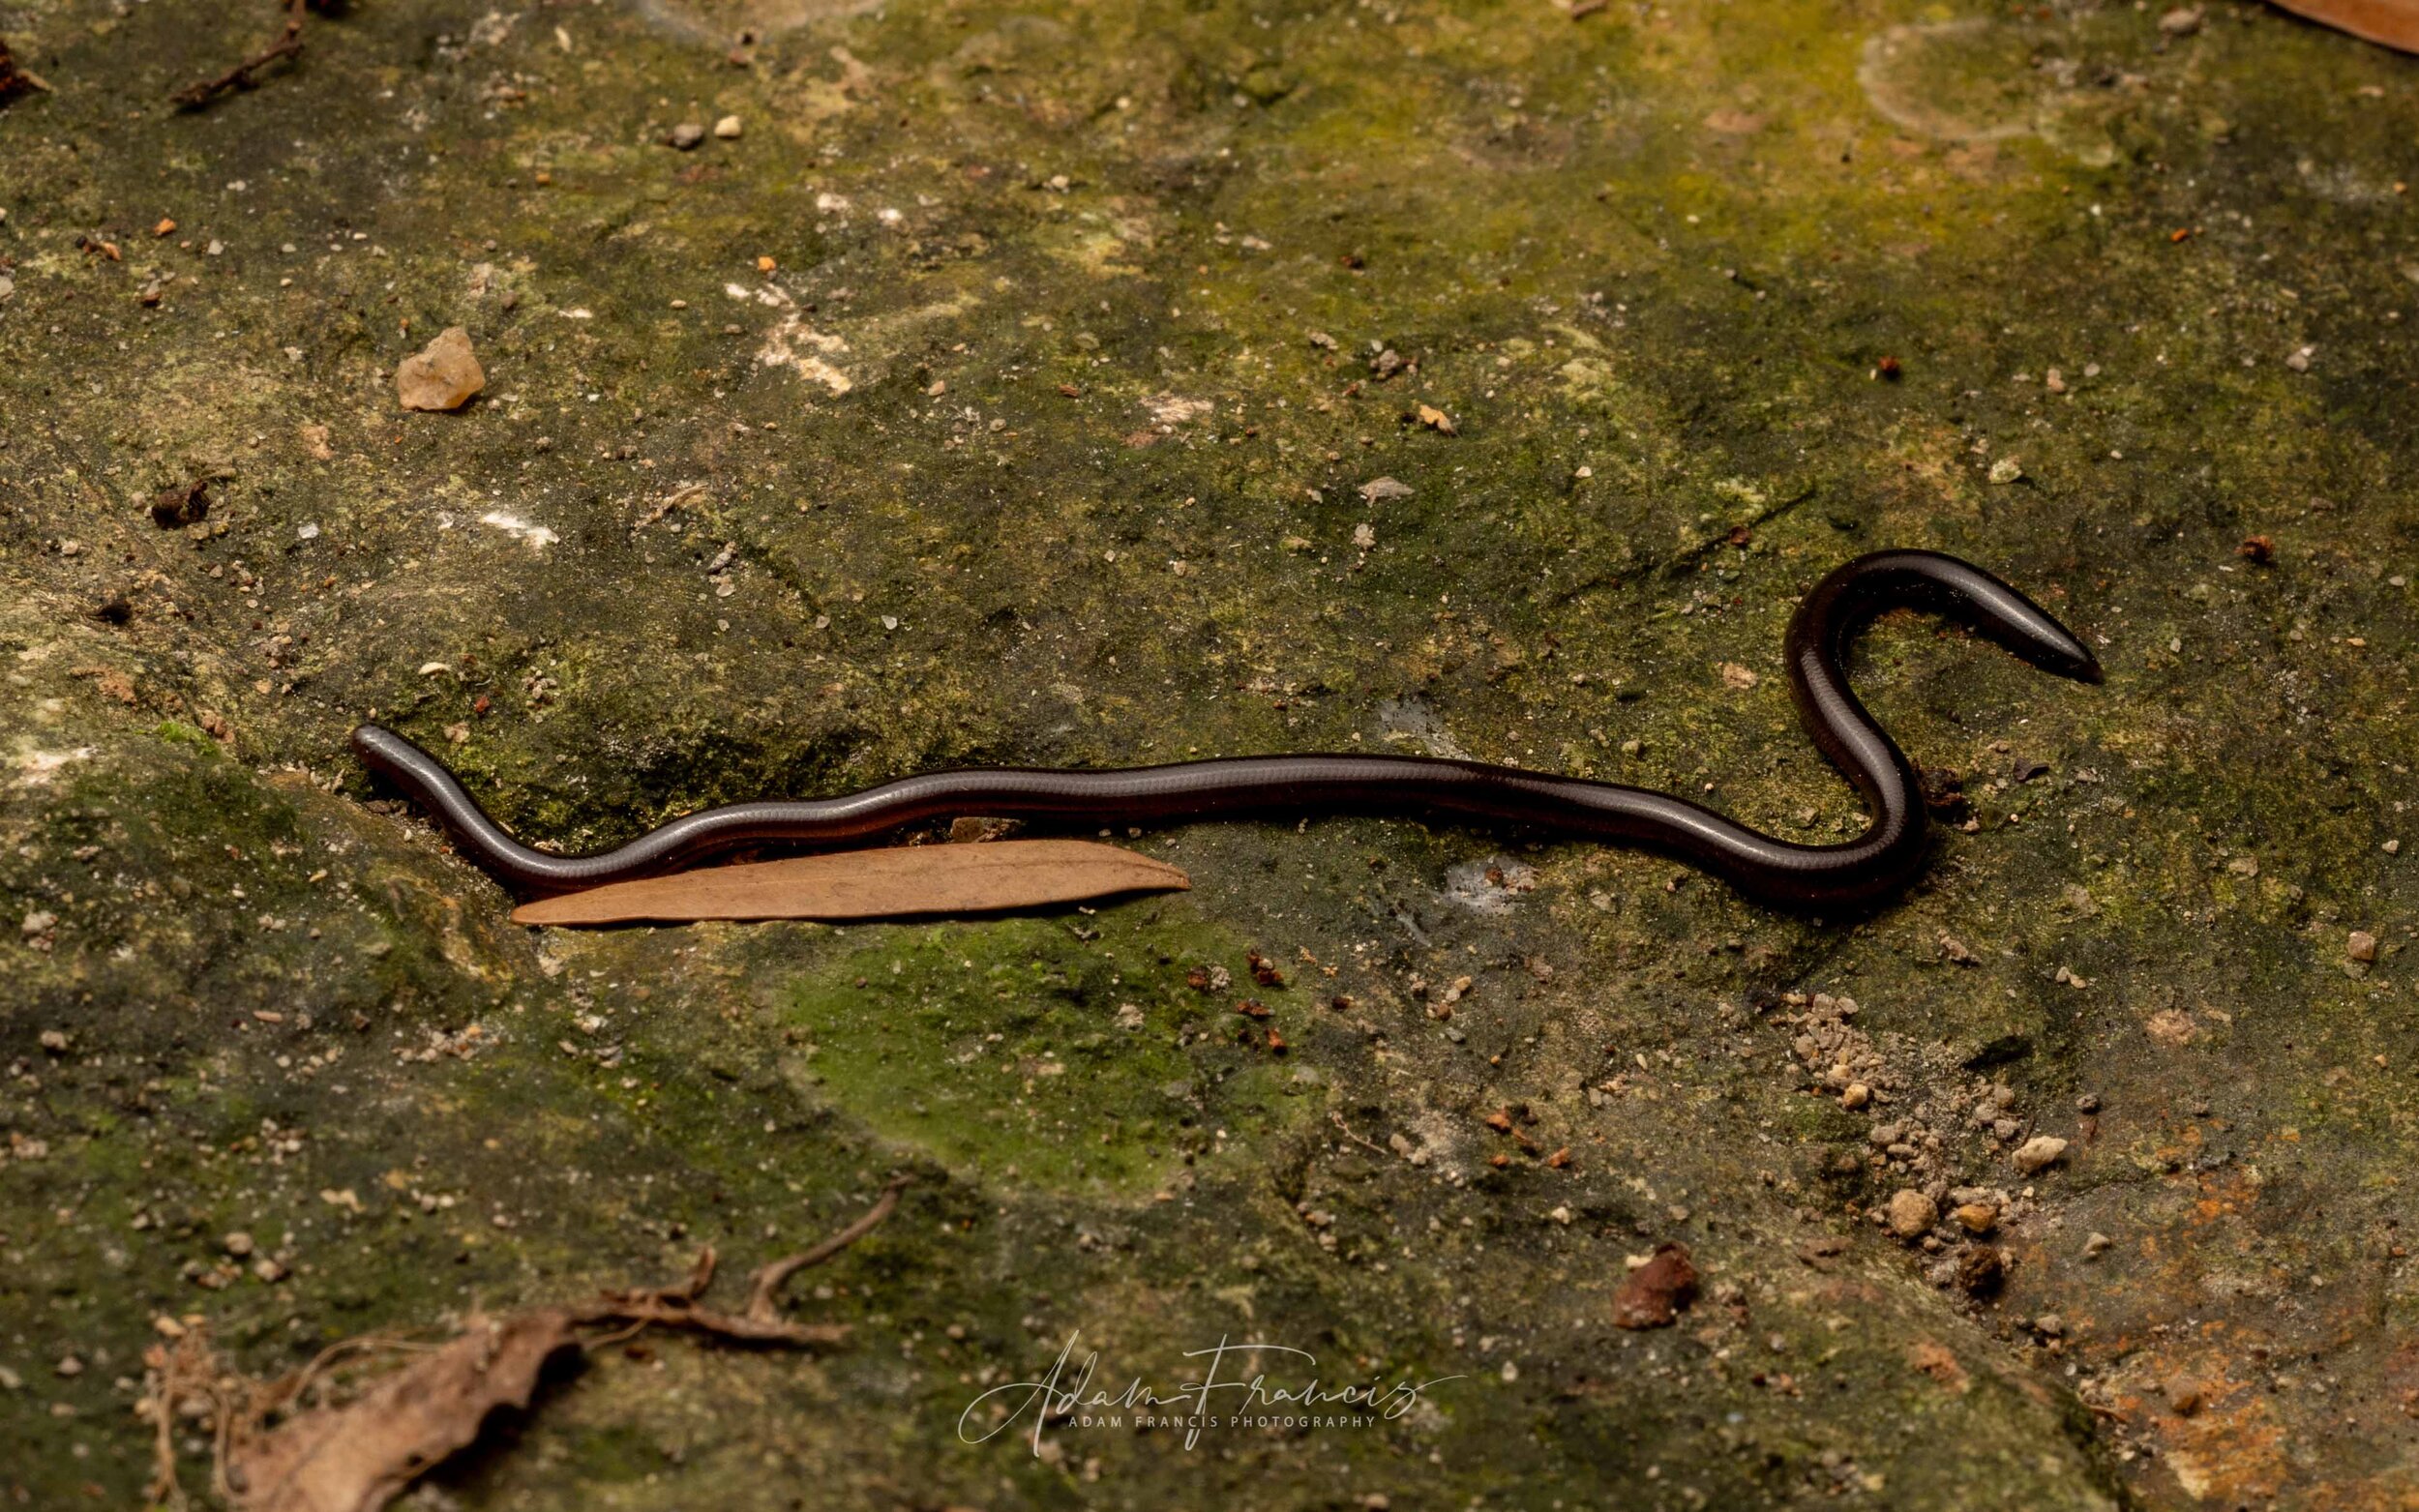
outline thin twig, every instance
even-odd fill
[[[1392,1153],[1352,1130],[1346,1122],[1340,1111],[1330,1110],[1329,1116],[1334,1125],[1351,1141],[1378,1154],[1390,1157]]]
[[[304,49],[302,33],[311,0],[287,0],[284,28],[278,40],[264,51],[241,63],[216,78],[195,82],[172,97],[173,103],[184,110],[199,110],[223,95],[257,87],[256,72],[279,59],[298,57]]]
[[[911,1179],[904,1173],[894,1177],[877,1202],[855,1222],[806,1251],[766,1264],[752,1274],[749,1300],[744,1316],[751,1320],[769,1324],[780,1319],[777,1293],[794,1272],[828,1260],[887,1220],[897,1204],[900,1192]]]

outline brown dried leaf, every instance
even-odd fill
[[[2307,18],[2374,43],[2407,52],[2419,52],[2419,0],[2277,0],[2281,7]]]
[[[598,925],[640,921],[683,922],[711,919],[854,919],[991,912],[1145,891],[1188,890],[1189,878],[1174,866],[1117,847],[1080,841],[1039,840],[969,845],[904,846],[703,869],[606,886],[525,904],[512,913],[514,922],[534,925]]]
[[[361,1395],[340,1407],[310,1407],[268,1428],[269,1419],[292,1406],[338,1357],[400,1342],[373,1337],[334,1345],[302,1369],[268,1382],[252,1382],[228,1374],[198,1324],[180,1335],[174,1352],[156,1348],[146,1357],[153,1384],[139,1409],[156,1428],[154,1501],[186,1505],[176,1475],[174,1433],[179,1405],[191,1394],[207,1398],[219,1418],[219,1487],[245,1512],[379,1512],[428,1471],[474,1441],[495,1409],[527,1408],[547,1363],[565,1350],[593,1349],[654,1326],[677,1327],[743,1344],[803,1346],[838,1344],[850,1333],[847,1325],[793,1322],[779,1308],[779,1291],[791,1275],[847,1248],[891,1216],[910,1178],[901,1174],[865,1213],[827,1239],[754,1271],[744,1313],[727,1314],[700,1305],[716,1273],[715,1252],[702,1251],[689,1277],[678,1286],[609,1291],[587,1306],[537,1308],[499,1320],[474,1316],[458,1337],[373,1381]]]
[[[557,1352],[579,1345],[576,1316],[563,1309],[541,1309],[503,1319],[474,1319],[460,1337],[375,1383],[358,1399],[341,1408],[317,1408],[299,1413],[266,1434],[238,1439],[229,1448],[228,1473],[246,1512],[377,1512],[423,1472],[473,1441],[491,1409],[526,1407],[543,1368]]]
[[[1613,1299],[1613,1320],[1618,1327],[1634,1330],[1670,1325],[1696,1296],[1699,1279],[1685,1246],[1667,1242],[1657,1246],[1649,1261],[1627,1274]]]

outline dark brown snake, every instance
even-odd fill
[[[1705,871],[1767,904],[1830,909],[1872,903],[1904,887],[1927,860],[1926,813],[1914,767],[1848,688],[1843,663],[1847,639],[1877,614],[1899,608],[1926,608],[1968,627],[2046,672],[2091,684],[2102,681],[2102,668],[2082,641],[2009,583],[1956,557],[1920,549],[1866,554],[1832,571],[1803,599],[1785,637],[1786,672],[1803,726],[1823,754],[1854,783],[1872,817],[1864,835],[1843,844],[1811,846],[1767,836],[1683,798],[1635,787],[1471,761],[1388,755],[1324,754],[1234,757],[1116,770],[966,769],[909,776],[837,797],[732,804],[679,817],[606,852],[559,857],[521,845],[485,814],[442,761],[403,736],[376,725],[361,725],[350,739],[358,757],[434,815],[469,858],[517,895],[552,895],[687,868],[718,853],[771,845],[827,846],[939,818],[972,815],[1101,825],[1154,825],[1221,817],[1371,814],[1441,815],[1536,827],[1559,836],[1648,849]]]

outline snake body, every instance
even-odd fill
[[[982,767],[908,776],[836,797],[727,804],[673,819],[612,849],[579,857],[549,854],[520,844],[486,815],[442,761],[400,734],[373,724],[358,726],[350,740],[360,759],[435,816],[468,858],[517,895],[547,896],[687,868],[719,853],[769,845],[830,845],[938,818],[975,815],[1099,825],[1153,825],[1243,815],[1283,816],[1352,813],[1447,816],[1508,824],[1657,852],[1713,875],[1762,903],[1807,909],[1865,905],[1900,890],[1926,865],[1926,811],[1914,767],[1851,691],[1845,673],[1846,641],[1875,615],[1899,608],[1925,608],[1966,626],[2047,673],[2098,684],[2102,668],[2083,642],[2016,588],[1978,567],[1937,551],[1891,550],[1863,555],[1830,572],[1802,601],[1786,632],[1785,668],[1802,724],[1820,751],[1853,782],[1872,818],[1862,836],[1838,845],[1809,845],[1767,836],[1677,795],[1476,761],[1374,754],[1315,754],[1231,757],[1109,771]]]

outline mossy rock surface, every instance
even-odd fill
[[[0,34],[51,87],[0,108],[0,1503],[139,1505],[153,1436],[133,1411],[160,1319],[203,1322],[243,1370],[273,1376],[355,1334],[441,1335],[466,1316],[673,1280],[708,1243],[737,1271],[842,1227],[899,1171],[914,1177],[891,1222],[791,1288],[794,1312],[853,1326],[832,1351],[608,1350],[419,1497],[460,1507],[2363,1507],[2415,1497],[2411,1165],[2418,1146],[2412,574],[2419,573],[2419,76],[2411,61],[2256,7],[1728,5],[846,3],[365,4],[309,23],[304,55],[198,113],[166,101],[271,38],[276,6],[17,0]],[[2093,639],[2110,678],[2079,689],[1904,616],[1865,637],[1859,686],[1919,762],[1958,773],[1970,814],[1909,896],[1857,920],[1776,915],[1659,861],[1531,836],[1352,817],[1117,836],[1191,873],[1188,895],[977,923],[526,932],[499,892],[351,764],[344,732],[373,716],[439,750],[511,828],[578,850],[712,802],[839,790],[944,764],[1112,765],[1297,749],[1443,751],[1682,790],[1795,839],[1850,834],[1853,798],[1795,728],[1778,652],[1795,595],[1849,554],[1902,544],[1955,550],[2011,578]],[[1100,1380],[1180,1382],[1222,1338],[1306,1351],[1324,1381],[1432,1381],[1417,1408],[1359,1427],[1148,1429],[993,1418],[983,1393],[1098,1352]],[[1669,1329],[1614,1326],[1621,1279],[1662,1242],[1689,1248],[1703,1291]],[[459,413],[401,410],[396,366],[459,325],[487,381]],[[155,523],[154,499],[205,479],[207,516]],[[1930,1233],[1895,1235],[1904,1189],[1935,1199]]]

